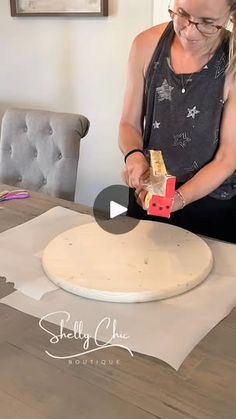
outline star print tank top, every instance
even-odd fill
[[[144,112],[144,127],[143,138],[145,150],[154,149],[161,150],[169,173],[176,176],[178,182],[183,183],[191,178],[205,165],[213,159],[219,145],[221,120],[224,107],[224,92],[225,72],[228,62],[229,36],[225,37],[213,56],[201,70],[192,74],[176,74],[170,65],[170,48],[174,34],[173,23],[169,22],[157,46],[147,71],[145,83]],[[209,196],[221,199],[229,199],[236,194],[236,172]]]

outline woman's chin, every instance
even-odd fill
[[[193,39],[189,39],[183,36],[180,36],[180,40],[183,47],[187,50],[195,50],[201,48],[202,44],[201,41]]]

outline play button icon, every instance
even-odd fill
[[[110,204],[110,218],[112,219],[127,212],[127,208],[117,203],[118,202],[111,201]]]
[[[123,234],[127,233],[136,227],[139,221],[138,219],[129,217],[126,216],[128,208],[129,192],[129,188],[125,186],[121,185],[112,185],[102,190],[98,195],[94,203],[93,209],[93,213],[96,221],[102,229],[112,234]]]

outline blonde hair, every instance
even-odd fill
[[[232,31],[230,35],[229,52],[229,63],[227,71],[227,74],[233,75],[232,76],[235,81],[236,77],[236,0],[228,0],[228,4],[230,8],[231,14]]]

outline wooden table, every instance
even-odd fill
[[[178,372],[157,359],[135,353],[133,359],[125,350],[117,348],[94,352],[92,356],[83,356],[79,363],[70,365],[68,361],[55,360],[44,354],[48,344],[48,335],[38,326],[38,319],[25,314],[0,303],[0,418],[5,419],[43,419],[47,418],[60,419],[149,419],[153,418],[172,419],[212,418],[217,419],[236,419],[236,309],[203,339],[186,360]],[[5,202],[0,205],[5,208],[0,210],[0,232],[33,218],[55,206],[59,205],[84,213],[90,213],[89,208],[67,201],[51,198],[41,194],[32,193],[32,197],[26,200]],[[13,285],[0,280],[0,298],[14,291]],[[63,348],[68,352],[78,351],[78,343],[73,340]],[[0,184],[0,191],[9,187]]]

